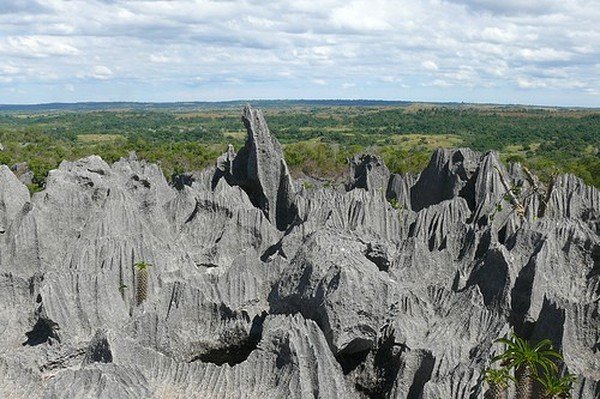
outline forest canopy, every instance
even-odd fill
[[[498,106],[446,105],[400,103],[395,105],[372,103],[335,102],[309,103],[280,101],[268,103],[264,111],[271,131],[284,146],[286,159],[293,173],[334,180],[343,175],[348,157],[361,152],[371,152],[381,155],[392,172],[399,173],[420,171],[427,164],[432,150],[438,147],[469,147],[479,151],[499,150],[504,160],[523,163],[546,179],[557,171],[574,173],[589,184],[600,187],[600,111],[587,109],[538,108]],[[0,111],[0,142],[4,148],[0,153],[0,163],[10,165],[26,161],[34,174],[34,190],[43,187],[46,175],[63,160],[73,160],[95,154],[111,163],[135,150],[140,158],[159,163],[168,179],[175,173],[200,169],[212,164],[231,142],[237,149],[243,145],[245,134],[239,107],[207,105],[181,107],[174,105],[144,108],[131,107],[68,109],[11,109]]]

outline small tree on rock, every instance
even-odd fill
[[[134,265],[137,271],[136,286],[136,303],[138,306],[147,299],[148,287],[148,269],[151,265],[145,262],[141,261]]]
[[[488,383],[489,388],[484,395],[484,399],[507,399],[507,392],[510,381],[515,381],[514,377],[510,374],[510,369],[506,368],[502,368],[500,369],[490,369],[486,370],[484,381]]]
[[[506,350],[502,353],[494,358],[493,361],[501,361],[504,366],[514,369],[517,382],[516,389],[516,398],[521,399],[532,399],[534,381],[539,379],[541,373],[548,374],[559,370],[554,360],[561,360],[562,356],[557,352],[553,348],[552,342],[547,339],[540,341],[533,347],[525,340],[513,334],[511,338],[503,338],[496,341],[506,345]]]

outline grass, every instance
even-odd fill
[[[223,133],[224,136],[226,137],[230,137],[237,140],[243,140],[245,139],[247,134],[246,131],[241,130],[239,131],[228,131]]]
[[[433,150],[440,147],[443,148],[450,148],[459,147],[463,142],[461,137],[454,135],[438,135],[416,134],[406,134],[404,135],[394,135],[392,136],[394,143],[402,149],[411,149],[419,146],[423,146],[429,150]]]
[[[108,143],[112,143],[121,139],[125,139],[124,135],[114,134],[81,134],[77,136],[77,142],[84,144],[95,144]]]

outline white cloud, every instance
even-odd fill
[[[362,1],[351,1],[333,10],[331,17],[333,25],[342,29],[348,29],[363,32],[383,31],[392,30],[392,25],[385,19],[390,15],[388,12],[392,5],[390,2],[375,0],[364,0]]]
[[[450,1],[464,4],[469,8],[481,12],[486,12],[494,14],[511,15],[522,15],[531,14],[536,15],[554,12],[560,8],[560,2],[549,0],[524,1],[520,0],[504,0],[500,1],[494,0],[450,0]]]
[[[39,2],[34,0],[3,0],[0,3],[0,14],[11,14],[26,13],[35,14],[48,12],[48,8]]]
[[[574,90],[579,90],[584,93],[594,89],[593,87],[589,87],[587,83],[579,79],[575,78],[566,77],[558,75],[558,76],[552,73],[548,73],[546,76],[536,77],[525,77],[521,76],[517,77],[517,82],[518,86],[524,89],[531,89],[546,88],[553,89]]]
[[[13,65],[9,64],[1,65],[0,63],[0,75],[13,75],[19,73],[20,69],[17,67]]]
[[[163,54],[152,54],[149,56],[149,60],[154,63],[164,64],[169,63],[174,63],[182,61],[177,57],[175,57]]]
[[[544,48],[535,49],[531,49],[527,48],[520,50],[520,54],[525,60],[532,61],[565,61],[570,59],[571,55],[568,51],[556,50],[558,49],[544,47]]]
[[[431,60],[427,60],[421,63],[424,69],[431,71],[435,71],[439,69],[437,64],[433,61]]]
[[[528,89],[535,88],[541,88],[546,87],[546,84],[538,80],[531,79],[524,77],[520,76],[522,77],[517,77],[517,83],[520,88]]]
[[[101,65],[98,65],[93,67],[89,76],[90,76],[96,79],[102,80],[106,80],[110,78],[113,74],[112,70],[109,68],[105,66]]]
[[[44,36],[25,35],[23,36],[10,36],[0,39],[0,52],[10,56],[29,58],[29,57],[38,58],[42,58],[52,56],[72,56],[81,53],[77,48],[68,43],[65,39],[60,37]]]
[[[481,33],[481,39],[499,43],[509,43],[513,42],[518,39],[518,35],[516,27],[514,25],[510,25],[504,28],[496,27],[485,27]]]
[[[445,80],[439,79],[437,79],[432,82],[425,85],[426,86],[434,86],[442,88],[444,88],[452,86],[453,84]]]
[[[565,102],[600,105],[600,101],[586,94],[600,89],[600,73],[595,65],[600,64],[600,8],[588,0],[524,2],[520,0],[423,0],[399,4],[393,0],[301,0],[262,3],[255,0],[139,0],[8,0],[0,2],[0,74],[3,78],[3,89],[27,87],[28,91],[2,100],[36,101],[53,100],[53,93],[65,93],[64,87],[78,77],[95,90],[76,90],[68,98],[80,101],[87,92],[111,100],[117,92],[127,96],[137,92],[142,100],[176,101],[181,93],[201,99],[222,99],[252,96],[271,97],[338,97],[348,92],[349,85],[360,81],[361,96],[398,98],[398,88],[411,86],[410,98],[435,98],[434,89],[443,87],[453,101],[462,101],[467,94],[486,90],[486,101],[495,96],[500,101],[523,92],[528,102],[545,102],[548,90],[560,91]],[[54,90],[48,90],[49,81],[56,85]]]

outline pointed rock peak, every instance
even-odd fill
[[[242,112],[242,119],[248,131],[249,137],[254,133],[262,133],[266,130],[267,135],[268,131],[267,125],[261,110],[253,108],[250,104],[246,104]]]
[[[419,175],[407,173],[408,174],[395,174],[391,175],[386,192],[386,198],[391,201],[395,208],[408,209],[412,209],[410,192],[413,185],[418,181]]]
[[[33,184],[34,175],[26,162],[22,162],[14,165],[11,168],[12,171],[16,176],[23,184],[28,185]]]
[[[547,189],[547,200],[548,216],[556,218],[558,217],[577,218],[587,221],[598,221],[600,218],[600,190],[591,186],[587,186],[583,180],[571,174],[566,174],[557,176]]]
[[[442,201],[450,199],[460,195],[465,197],[471,206],[473,205],[471,200],[472,194],[474,181],[473,180],[482,157],[482,154],[466,148],[461,148],[457,149],[437,149],[433,155],[426,169],[422,172],[418,181],[411,189],[411,203],[414,211],[418,211],[424,208]]]
[[[23,208],[25,204],[30,201],[30,195],[27,188],[6,165],[0,165],[0,234],[3,234],[8,228],[12,221]]]
[[[368,154],[359,154],[348,160],[350,168],[351,181],[347,186],[347,190],[349,191],[355,188],[360,188],[372,191],[379,189],[386,190],[390,177],[390,173],[383,160],[374,155]]]
[[[236,155],[232,146],[218,159],[216,171],[212,184],[213,190],[221,176],[230,184],[240,186],[248,195],[254,206],[262,210],[266,217],[281,230],[285,230],[295,219],[297,215],[294,186],[286,163],[283,157],[283,149],[277,140],[271,136],[266,122],[261,111],[246,104],[242,113],[242,120],[247,130],[247,138],[244,146]]]
[[[511,185],[510,178],[506,169],[500,160],[498,153],[494,151],[490,151],[482,158],[475,184],[474,191],[474,200],[478,211],[476,217],[480,216],[496,207],[498,202],[507,194]],[[504,186],[506,183],[507,187]]]
[[[242,119],[247,131],[247,138],[245,147],[252,146],[260,147],[261,151],[265,152],[271,150],[276,152],[283,157],[283,152],[280,143],[274,138],[270,134],[269,128],[261,110],[253,108],[248,103],[244,108],[242,114]]]
[[[219,156],[217,160],[216,165],[217,170],[225,173],[231,173],[233,165],[233,160],[235,159],[236,155],[233,145],[229,144],[226,152]]]
[[[225,179],[230,185],[234,185],[232,173],[233,173],[233,163],[237,155],[234,148],[232,144],[228,144],[227,150],[221,155],[217,159],[215,167],[215,171],[211,180],[211,188],[214,192],[221,178],[226,178]]]

